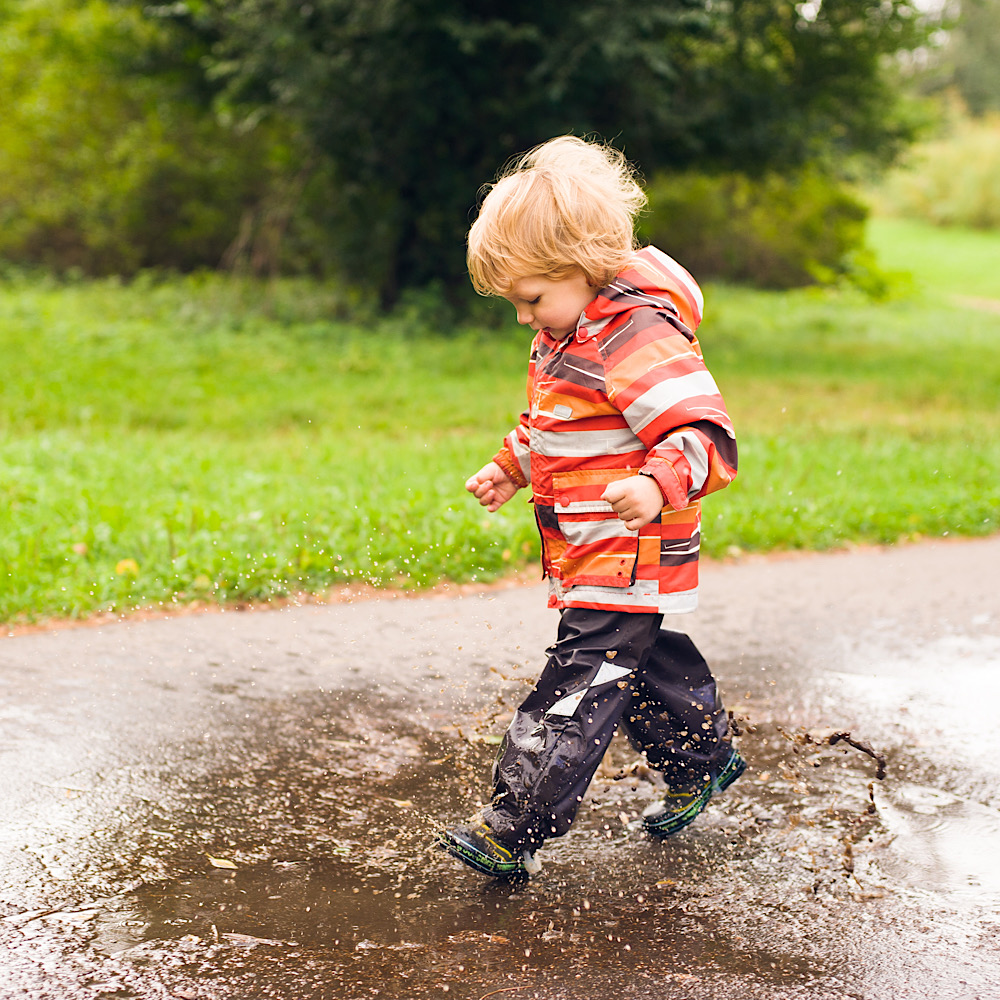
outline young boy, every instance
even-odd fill
[[[701,318],[702,293],[687,271],[656,248],[634,249],[634,218],[646,200],[622,154],[609,147],[561,136],[524,155],[489,191],[468,237],[468,266],[477,292],[505,297],[515,308],[518,322],[535,330],[529,366],[528,407],[493,459],[467,481],[466,488],[492,513],[529,484],[541,538],[543,569],[550,582],[549,605],[560,610],[558,637],[537,685],[516,712],[494,762],[492,799],[479,818],[440,834],[440,845],[469,866],[490,877],[518,878],[537,868],[532,855],[544,841],[566,833],[617,727],[665,778],[667,795],[644,813],[643,826],[655,838],[675,833],[692,821],[715,793],[737,779],[746,765],[730,743],[727,718],[706,662],[686,634],[662,627],[663,616],[695,609],[701,497],[726,486],[736,474],[737,454],[733,428],[694,334]]]

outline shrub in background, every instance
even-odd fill
[[[250,231],[259,256],[271,228],[283,221],[279,210],[285,193],[278,180],[294,172],[287,139],[273,126],[238,133],[222,124],[168,76],[145,73],[135,62],[164,44],[165,27],[144,19],[140,11],[104,0],[42,0],[5,5],[0,11],[0,86],[4,108],[0,120],[0,258],[23,265],[38,265],[63,272],[74,268],[92,275],[131,274],[149,266],[184,270],[217,266],[227,254],[239,256],[241,235]]]
[[[864,204],[840,184],[816,170],[808,169],[791,175],[770,174],[757,178],[738,173],[703,174],[691,171],[656,175],[648,185],[649,211],[640,224],[640,237],[678,258],[698,279],[721,279],[775,290],[852,277],[865,270],[864,227],[868,212]]]
[[[914,148],[899,167],[890,172],[872,196],[878,210],[902,217],[927,221],[944,226],[955,225],[981,229],[1000,229],[1000,114],[991,114],[978,119],[961,118],[950,123],[945,134]]]

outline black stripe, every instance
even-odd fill
[[[660,549],[660,566],[677,566],[695,562],[699,560],[700,532],[696,532],[690,539],[662,539]]]
[[[538,364],[553,351],[553,347],[543,342],[539,341],[536,345],[531,356],[531,360]]]
[[[602,364],[578,356],[567,351],[563,351],[541,368],[546,377],[558,379],[589,390],[605,391],[606,387],[604,368]],[[538,368],[536,368],[536,380],[538,376]]]
[[[689,538],[665,538],[661,540],[661,553],[666,554],[675,549],[680,550],[685,550],[693,546],[696,547],[700,544],[700,532],[696,532]]]
[[[735,471],[738,466],[738,454],[736,441],[720,426],[709,421],[701,420],[692,422],[689,426],[693,427],[707,437],[715,446],[717,451],[724,462]]]
[[[697,562],[699,558],[699,554],[697,550],[691,553],[680,555],[660,555],[660,567],[674,567]]]
[[[649,307],[677,315],[677,308],[669,297],[654,296],[635,287],[615,280],[613,291],[614,294],[607,297],[617,305],[623,305],[628,308]]]
[[[649,307],[636,309],[628,313],[624,322],[602,331],[598,341],[598,346],[602,356],[607,360],[626,347],[634,337],[653,327],[665,324],[672,327],[689,341],[694,342],[694,335],[674,314]]]
[[[540,527],[558,531],[559,527],[557,514],[554,507],[536,503],[534,509],[537,521]]]

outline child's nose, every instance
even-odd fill
[[[518,308],[517,311],[517,322],[522,325],[528,325],[532,320],[532,314],[530,311]]]

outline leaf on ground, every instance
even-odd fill
[[[238,866],[230,860],[226,859],[216,858],[206,854],[207,859],[212,866],[216,868],[228,870],[236,870]]]
[[[261,945],[274,946],[279,946],[287,943],[281,940],[262,938],[246,934],[236,933],[224,933],[219,936],[227,943],[234,946],[247,948],[254,947]]]

